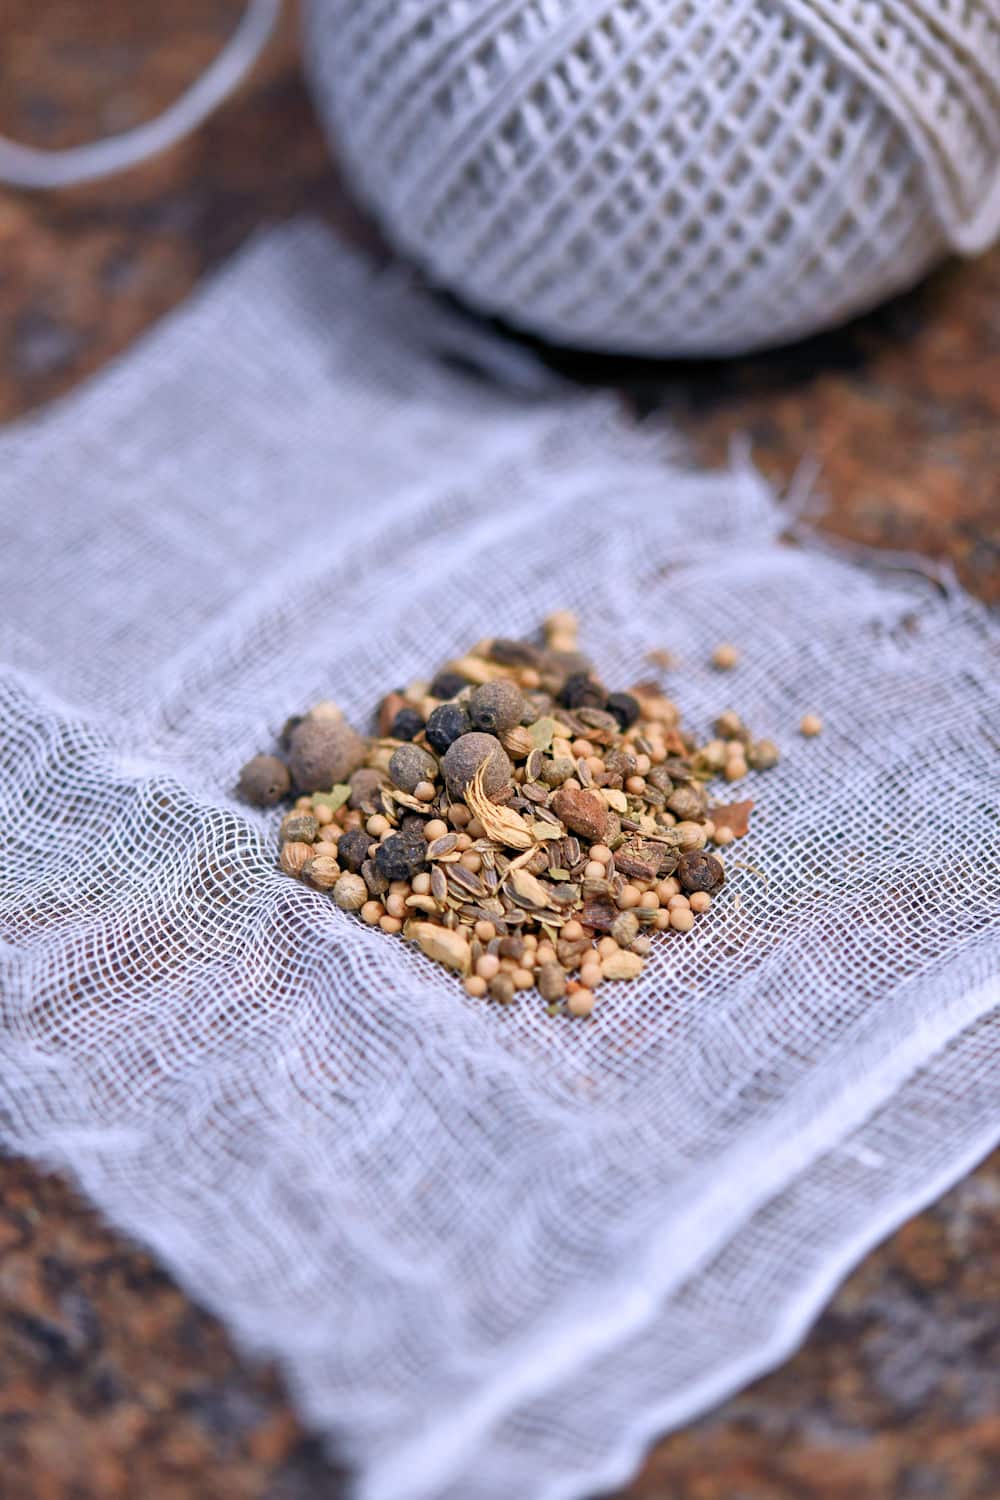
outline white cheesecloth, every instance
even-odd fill
[[[688,1419],[789,1352],[845,1270],[874,1242],[973,1165],[997,1137],[1000,943],[1000,633],[985,608],[954,587],[780,541],[788,517],[751,469],[695,473],[656,430],[631,428],[605,396],[505,393],[433,355],[455,333],[398,282],[379,280],[316,226],[303,222],[263,236],[143,342],[77,393],[0,435],[0,1143],[71,1174],[110,1221],[149,1247],[191,1295],[222,1318],[245,1349],[277,1357],[301,1412],[354,1468],[361,1500],[568,1500],[624,1480],[658,1431]],[[232,799],[238,767],[305,704],[330,696],[363,725],[377,697],[488,633],[521,634],[557,605],[580,611],[583,644],[614,687],[651,675],[646,652],[666,645],[683,664],[664,681],[698,731],[728,705],[784,750],[780,767],[745,784],[757,803],[749,836],[728,853],[728,885],[691,935],[658,941],[640,982],[609,986],[591,1022],[551,1020],[534,994],[507,1008],[479,1002],[402,940],[369,929],[275,869],[278,813],[254,814]],[[719,639],[740,643],[744,662],[724,678],[706,664]],[[808,744],[794,730],[806,709],[822,713],[825,733]]]

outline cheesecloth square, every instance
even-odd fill
[[[957,589],[781,541],[787,516],[748,466],[715,476],[691,471],[657,432],[629,428],[610,401],[556,389],[506,393],[456,367],[454,331],[405,287],[378,278],[307,222],[264,236],[142,344],[78,393],[0,438],[0,1141],[72,1175],[112,1222],[150,1247],[191,1295],[222,1318],[245,1349],[277,1357],[302,1413],[353,1467],[361,1500],[563,1500],[623,1481],[657,1431],[687,1419],[788,1352],[844,1272],[868,1246],[971,1166],[996,1139],[1000,888],[1000,633],[984,609]],[[238,767],[302,704],[332,696],[361,724],[378,696],[489,632],[526,633],[554,606],[579,609],[585,646],[613,685],[649,675],[646,651],[666,644],[684,664],[669,686],[698,730],[729,702],[786,751],[779,768],[748,783],[758,806],[721,898],[688,938],[661,941],[637,984],[611,986],[590,1023],[549,1019],[535,996],[507,1008],[476,1001],[405,942],[368,929],[275,868],[277,813],[254,814],[231,798]],[[721,638],[743,645],[743,665],[723,680],[706,663]],[[808,745],[792,731],[806,708],[822,712],[826,732]]]

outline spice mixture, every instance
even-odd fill
[[[297,799],[281,824],[280,869],[331,895],[337,906],[417,944],[423,953],[461,975],[468,994],[510,1003],[521,992],[536,989],[553,1014],[590,1015],[603,982],[637,978],[656,934],[688,934],[726,880],[722,849],[746,833],[753,802],[714,800],[708,785],[718,779],[731,783],[778,763],[774,742],[755,739],[733,710],[722,711],[706,744],[682,729],[678,708],[653,681],[610,693],[578,647],[576,618],[563,610],[544,621],[543,643],[502,638],[483,641],[432,678],[382,698],[376,737],[359,736],[332,702],[321,703],[283,727],[280,755],[258,755],[243,768],[237,790],[244,800],[266,808],[295,793]],[[713,664],[727,670],[739,660],[735,646],[716,650]]]

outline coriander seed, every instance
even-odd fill
[[[337,880],[333,888],[333,897],[335,904],[343,910],[353,912],[361,910],[368,900],[368,889],[361,876],[350,873],[344,873]]]
[[[297,841],[287,841],[282,846],[279,859],[280,866],[283,872],[290,875],[297,876],[301,873],[307,861],[313,857],[313,844]]]
[[[750,765],[754,770],[763,771],[773,768],[780,761],[780,753],[777,746],[773,741],[767,739],[751,742],[747,757]]]

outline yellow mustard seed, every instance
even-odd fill
[[[596,1003],[596,997],[591,990],[581,987],[575,989],[570,995],[566,1003],[566,1009],[569,1014],[577,1018],[585,1018],[591,1015]]]
[[[712,653],[711,660],[713,666],[719,670],[730,670],[736,667],[740,659],[740,652],[736,646],[728,642],[723,642],[716,646]]]

